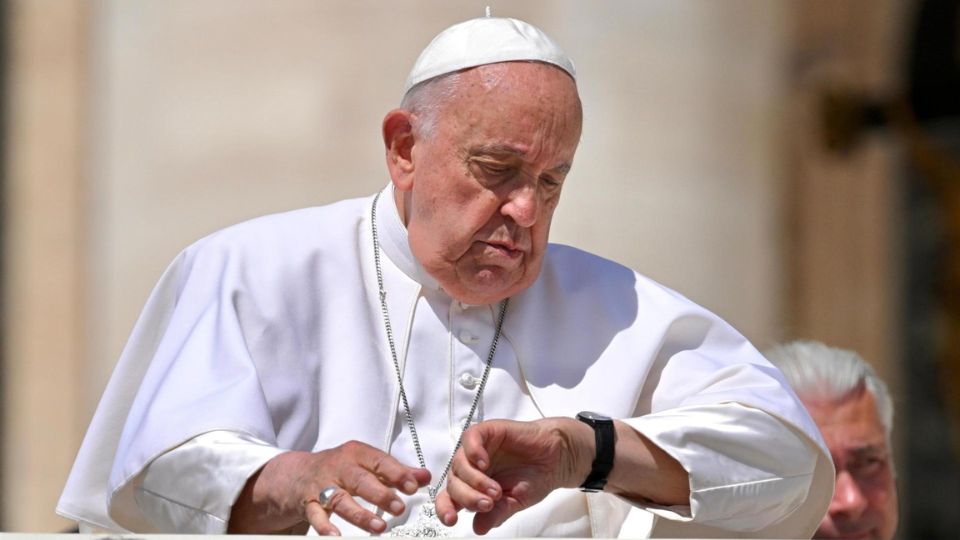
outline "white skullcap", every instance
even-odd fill
[[[518,19],[491,17],[487,16],[470,20],[451,26],[436,36],[422,52],[413,67],[403,89],[404,95],[415,85],[438,76],[468,68],[494,63],[513,61],[537,61],[552,64],[562,69],[575,79],[575,69],[572,62],[553,40],[538,28]]]

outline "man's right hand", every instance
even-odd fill
[[[249,479],[233,507],[227,532],[259,534],[280,532],[311,525],[319,535],[339,535],[340,531],[330,521],[331,514],[336,514],[348,522],[370,533],[383,533],[387,524],[375,514],[364,508],[353,497],[358,497],[393,515],[403,513],[405,506],[394,490],[410,495],[430,482],[430,473],[426,469],[407,467],[383,451],[358,441],[350,441],[337,447],[315,453],[294,451],[281,454],[272,459]],[[338,487],[325,510],[318,501],[319,493],[327,487]]]

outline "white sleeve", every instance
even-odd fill
[[[149,520],[153,530],[166,533],[197,534],[225,534],[233,505],[249,478],[268,461],[279,454],[285,452],[249,435],[231,431],[212,431],[193,438],[156,458],[134,480],[134,498],[144,517]]]
[[[690,496],[689,505],[665,507],[633,504],[663,519],[656,520],[654,536],[669,536],[668,531],[683,523],[683,535],[713,536],[709,529],[733,531],[752,537],[776,538],[783,533],[815,527],[821,518],[820,505],[804,505],[809,494],[832,489],[832,466],[828,463],[819,463],[820,457],[814,442],[775,416],[755,408],[731,402],[712,405],[693,405],[623,420],[681,463],[689,476]]]

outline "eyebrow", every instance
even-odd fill
[[[851,454],[859,458],[867,456],[886,455],[888,453],[881,444],[870,444],[864,446],[858,447],[851,450]]]
[[[523,157],[527,155],[527,150],[513,145],[502,143],[495,143],[493,144],[487,144],[478,146],[472,149],[471,153],[505,154],[518,156],[519,157]]]
[[[482,145],[471,149],[470,155],[483,154],[506,155],[520,157],[526,157],[527,151],[524,149],[513,145],[501,143]],[[571,170],[571,163],[562,163],[550,169],[550,171],[565,174]]]

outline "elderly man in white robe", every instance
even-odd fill
[[[833,470],[815,426],[779,374],[740,334],[708,311],[620,265],[572,248],[548,243],[549,226],[581,136],[581,110],[572,63],[542,31],[520,20],[486,17],[452,26],[430,42],[411,72],[401,107],[387,113],[382,126],[390,184],[375,196],[251,220],[202,239],[177,256],[152,293],[103,396],[57,510],[91,529],[144,532],[315,532],[321,534],[560,536],[810,536],[830,500]]]

